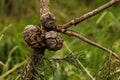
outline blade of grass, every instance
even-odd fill
[[[0,65],[1,67],[5,67],[5,64],[1,61],[0,60]]]
[[[0,39],[1,41],[4,36],[3,33],[0,37]]]
[[[5,26],[5,27],[0,33],[1,34],[5,32],[8,28],[12,27],[12,24],[7,25],[9,26]]]
[[[10,63],[12,59],[11,56],[14,51],[19,47],[17,46],[13,47],[13,49],[8,53],[8,57],[7,60],[5,64],[6,65],[3,69],[3,73],[7,71],[9,67]]]
[[[17,46],[13,47],[13,48],[9,53],[8,58],[10,58],[12,54],[18,47],[19,46]]]
[[[117,18],[116,20],[116,18],[111,11],[110,13],[109,11],[109,14],[115,23],[116,22],[118,24],[120,24],[120,22],[119,22]]]
[[[103,18],[104,20],[105,15],[106,17],[107,11],[106,11],[104,12],[103,13],[98,19],[96,22],[98,25],[100,23]]]
[[[14,71],[18,68],[25,64],[27,61],[27,59],[25,60],[24,61],[20,63],[15,65],[12,69],[8,70],[7,72],[0,76],[0,80],[2,79]]]
[[[10,58],[9,57],[5,63],[6,66],[3,68],[2,73],[3,74],[7,71],[9,67],[9,63],[10,63],[12,59]]]

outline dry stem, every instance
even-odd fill
[[[101,49],[107,52],[111,55],[113,56],[120,61],[120,57],[114,52],[96,43],[90,40],[79,34],[74,32],[68,31],[64,29],[61,29],[60,32],[61,32],[68,35],[76,37],[89,44]]]

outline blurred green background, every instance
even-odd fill
[[[25,26],[30,24],[35,25],[39,25],[40,27],[40,5],[39,0],[0,0],[0,61],[2,61],[6,65],[4,68],[0,66],[0,75],[2,75],[3,74],[16,65],[20,63],[26,59],[31,55],[32,51],[26,44],[23,39],[23,31]],[[76,26],[72,26],[69,30],[77,32],[91,40],[100,44],[103,46],[112,50],[120,55],[120,12],[119,14],[120,8],[118,3],[110,8],[91,18],[81,23]],[[57,24],[63,24],[75,18],[100,6],[109,1],[110,0],[51,0],[51,4],[50,7],[51,12],[55,14],[57,20]],[[84,54],[85,64],[83,61],[82,63],[85,67],[85,68],[89,70],[91,74],[95,77],[99,71],[102,67],[104,63],[108,60],[109,56],[107,53],[101,50],[82,41],[76,38],[65,35],[62,35],[64,40],[64,41],[71,51],[75,53],[82,53]],[[66,68],[68,72],[68,76],[64,76],[60,71],[58,74],[51,76],[53,77],[49,80],[90,80],[89,76],[84,72],[78,72],[75,68],[70,65],[67,65]],[[49,57],[56,58],[61,58],[66,56],[70,53],[68,49],[67,49],[65,45],[62,49],[56,52],[48,51],[46,51],[45,55]],[[5,80],[15,80],[18,75],[18,72],[22,70],[24,66],[24,65],[20,67],[20,69],[15,70],[10,74],[5,77]]]

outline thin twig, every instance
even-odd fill
[[[77,62],[83,69],[89,76],[92,80],[96,80],[95,79],[90,73],[84,66],[77,58],[76,60]],[[66,44],[64,42],[65,47],[67,48],[70,53],[72,53],[72,56],[74,54]]]
[[[64,29],[61,29],[60,32],[61,32],[68,35],[76,37],[89,44],[99,48],[107,52],[111,55],[113,56],[120,61],[120,57],[114,52],[96,43],[90,40],[79,34],[74,32],[68,31]]]
[[[7,72],[0,76],[0,80],[7,76],[7,75],[11,73],[15,70],[20,67],[27,62],[27,58],[25,61],[21,62],[21,63],[16,65],[11,69],[7,71]]]
[[[67,23],[59,26],[59,28],[64,29],[68,28],[73,25],[76,25],[81,22],[99,13],[106,9],[119,2],[120,2],[120,0],[110,0],[110,1],[102,6],[101,6],[98,8],[94,10],[83,15],[79,17],[74,19]]]

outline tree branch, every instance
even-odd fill
[[[107,52],[111,55],[113,56],[120,61],[120,57],[114,52],[96,43],[88,39],[77,33],[65,30],[66,29],[60,29],[62,30],[57,30],[65,34],[76,37],[89,44],[101,49]]]
[[[50,0],[40,0],[40,16],[48,12],[49,12]]]
[[[67,23],[59,26],[59,28],[64,29],[68,28],[73,25],[76,25],[81,22],[99,13],[106,9],[119,2],[120,2],[120,0],[110,0],[110,1],[102,6],[101,6],[98,8],[94,10],[83,15],[79,17],[74,19]]]
[[[49,23],[49,18],[51,21],[52,16],[51,18],[51,13],[49,12],[50,0],[40,0],[40,15],[41,27],[42,25],[41,29],[43,34],[45,34],[46,30],[45,28],[48,27]],[[54,19],[53,18],[53,20],[54,20]]]

